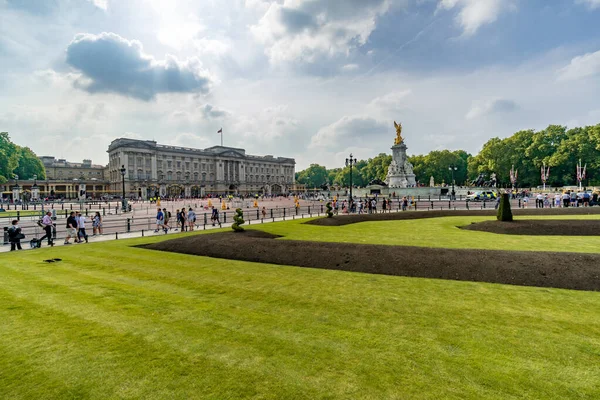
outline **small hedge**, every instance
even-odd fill
[[[331,202],[328,202],[326,205],[327,212],[326,213],[327,217],[329,218],[333,217],[332,207]]]
[[[501,195],[500,204],[498,209],[497,218],[498,221],[502,221],[509,222],[513,221],[513,217],[511,209],[509,194],[505,193]]]
[[[245,223],[245,222],[243,218],[243,210],[240,208],[236,208],[236,213],[233,218],[234,219],[234,223],[232,225],[232,229],[236,232],[242,232],[245,230],[244,229],[241,225]]]

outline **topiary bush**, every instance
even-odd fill
[[[234,219],[234,223],[232,225],[232,229],[236,232],[242,232],[245,230],[244,229],[241,225],[245,223],[245,222],[243,218],[243,210],[240,208],[236,208],[236,213],[233,218]]]
[[[509,194],[505,193],[501,195],[500,204],[498,209],[497,218],[498,221],[502,221],[509,222],[513,221],[513,217],[511,209]]]
[[[329,218],[333,217],[332,207],[331,202],[328,202],[326,205],[327,212],[326,213],[327,217]]]

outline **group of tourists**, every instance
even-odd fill
[[[72,211],[67,219],[66,226],[66,230],[67,234],[64,243],[65,245],[72,244],[68,241],[72,238],[74,239],[74,243],[83,243],[84,239],[86,244],[88,242],[88,235],[86,231],[87,217],[79,212]],[[93,236],[103,233],[102,222],[102,218],[99,212],[96,212],[92,219]]]
[[[570,207],[587,207],[599,204],[598,201],[598,193],[592,193],[586,192],[578,193],[575,191],[565,191],[562,193],[557,193],[553,195],[539,193],[533,194],[531,199],[528,194],[525,194],[522,199],[519,199],[519,207],[522,200],[523,207],[527,208],[532,199],[535,201],[535,208],[540,208],[561,207],[565,208]]]
[[[87,218],[79,212],[72,211],[67,218],[66,223],[66,235],[64,243],[66,245],[71,244],[70,239],[74,239],[74,243],[88,243],[88,236],[86,229]],[[45,215],[37,223],[44,231],[44,235],[38,239],[32,239],[31,244],[32,247],[41,247],[46,238],[48,246],[54,246],[55,226],[51,211],[47,211]],[[8,238],[11,245],[11,251],[22,250],[21,241],[26,238],[17,220],[13,220],[11,226],[8,230]],[[92,219],[93,235],[102,234],[102,218],[98,211]]]
[[[180,226],[182,231],[193,231],[196,223],[196,214],[191,207],[186,211],[183,207],[180,211],[178,208],[175,212],[176,223],[172,227],[172,213],[165,208],[157,208],[156,223],[156,228],[154,232],[157,233],[162,230],[166,234],[170,230],[178,231]],[[213,206],[213,214],[216,209]],[[217,214],[218,216],[218,209]]]

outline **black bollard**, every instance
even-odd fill
[[[130,232],[131,230],[131,219],[129,218],[127,218],[127,232]]]

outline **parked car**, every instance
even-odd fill
[[[491,201],[496,199],[497,198],[497,194],[495,192],[491,191],[477,191],[479,192],[474,192],[474,193],[467,196],[467,201]]]

